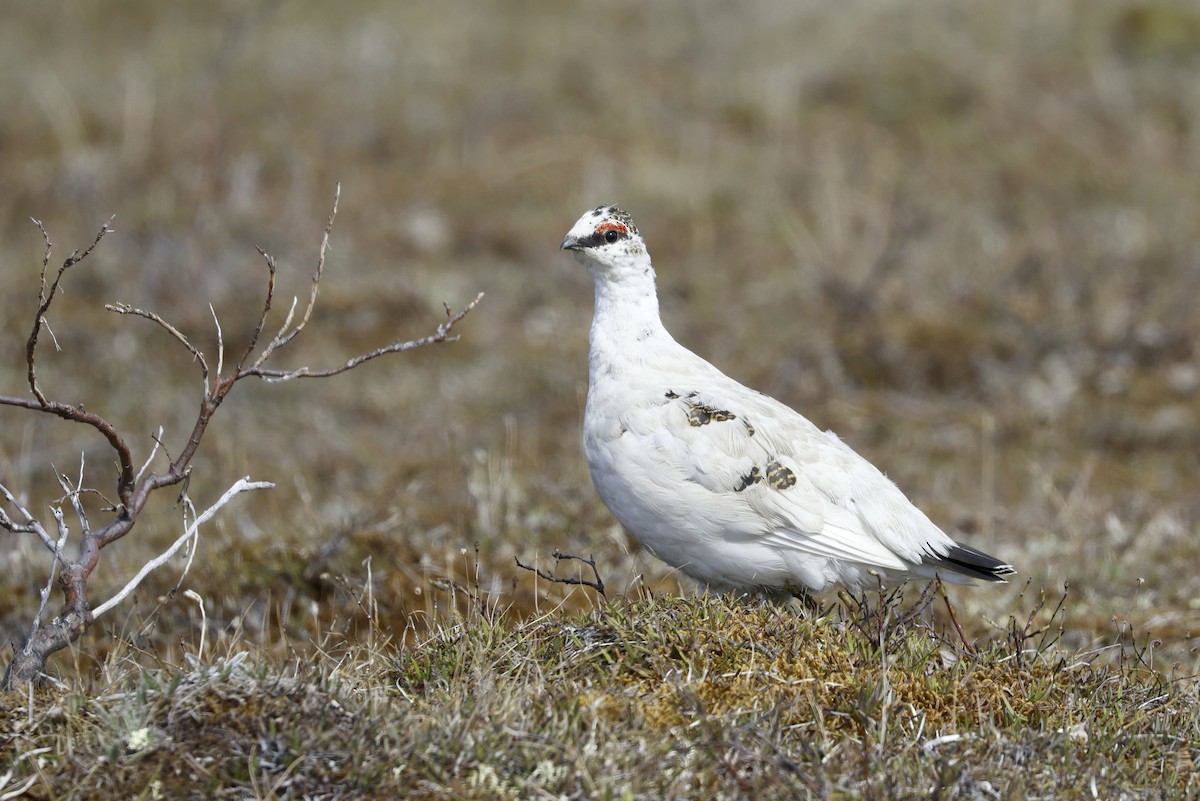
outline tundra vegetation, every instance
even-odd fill
[[[205,357],[211,376],[230,375],[263,317],[268,252],[277,266],[261,347],[281,329],[294,296],[303,315],[334,187],[343,186],[317,299],[303,334],[272,355],[274,370],[316,369],[434,332],[482,290],[488,298],[454,329],[459,341],[375,360],[326,381],[239,381],[212,418],[184,479],[154,494],[86,577],[93,609],[175,544],[192,514],[211,508],[242,475],[276,486],[230,499],[180,550],[0,701],[0,798],[1184,797],[1198,795],[1195,631],[1200,630],[1200,315],[1200,195],[1200,13],[1185,4],[1062,2],[1019,11],[1004,3],[621,3],[255,4],[80,3],[64,16],[18,1],[0,28],[0,279],[0,395],[33,399],[28,342],[37,329],[36,378],[46,398],[105,419],[130,448],[133,476],[161,440],[146,476],[178,460],[197,420],[202,365],[161,323],[114,314],[106,304],[154,312]],[[1007,586],[947,590],[965,637],[959,638],[937,587],[825,599],[821,617],[694,590],[626,539],[591,491],[579,445],[591,281],[555,247],[582,208],[620,201],[653,241],[665,319],[677,338],[730,373],[840,433],[955,536],[1012,562],[1022,574]],[[19,529],[27,509],[56,543],[60,508],[72,555],[82,542],[77,499],[98,532],[125,467],[97,428],[11,404],[0,408],[2,508]],[[0,618],[6,664],[18,656],[48,586],[42,627],[65,609],[50,549],[35,531],[1,531]],[[44,293],[74,248],[82,254],[112,215],[111,232],[69,270],[44,315],[38,283],[50,234]]]

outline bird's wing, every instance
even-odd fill
[[[919,564],[927,558],[944,556],[956,543],[904,496],[902,491],[878,469],[840,440],[834,433],[821,430],[784,404],[754,392],[753,402],[760,406],[759,414],[767,421],[763,426],[780,451],[797,462],[798,471],[808,479],[817,491],[835,506],[849,513],[846,525],[877,541],[883,548],[911,564]]]
[[[908,519],[913,511],[949,544],[949,539],[908,502],[890,481],[833,436],[822,432],[790,408],[730,381],[731,387],[699,390],[683,385],[666,387],[656,413],[643,417],[643,435],[664,467],[711,492],[713,504],[739,506],[762,523],[753,536],[780,549],[904,571],[920,560],[922,551],[930,551],[928,534]],[[907,535],[896,536],[893,531],[910,529]]]

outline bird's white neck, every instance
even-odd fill
[[[612,265],[588,265],[595,284],[595,312],[590,334],[592,357],[620,359],[629,357],[631,346],[658,338],[670,339],[661,321],[655,283],[655,275],[648,259],[643,258]]]

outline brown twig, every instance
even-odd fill
[[[885,647],[895,638],[902,635],[931,605],[934,599],[934,582],[927,583],[914,603],[906,608],[901,606],[905,589],[904,584],[890,589],[883,583],[882,575],[875,573],[877,586],[873,594],[879,599],[877,605],[872,608],[869,593],[863,592],[860,596],[844,590],[839,593],[841,600],[852,613],[849,620],[867,640]]]
[[[593,572],[594,580],[589,580],[580,578],[562,577],[547,573],[539,568],[523,564],[519,558],[515,558],[517,566],[522,569],[533,572],[538,576],[553,583],[590,587],[598,592],[603,598],[607,599],[604,583],[600,577],[594,557],[585,558],[578,556],[560,553],[557,549],[552,555],[556,562],[556,567],[559,562],[567,560],[574,560],[579,561],[589,566]]]
[[[403,352],[435,344],[457,341],[458,336],[449,336],[454,326],[475,309],[484,297],[484,293],[480,293],[461,310],[455,313],[448,310],[449,318],[440,325],[434,334],[413,340],[395,342],[366,353],[355,356],[338,367],[319,370],[314,370],[304,367],[293,370],[277,370],[254,367],[246,368],[239,376],[253,376],[272,381],[285,381],[297,378],[322,378],[334,376],[355,368],[367,361],[389,354]]]
[[[131,454],[122,437],[108,421],[96,414],[87,411],[81,406],[74,406],[53,401],[0,395],[0,406],[10,406],[29,409],[54,415],[63,419],[88,425],[102,435],[117,454],[120,465],[120,478],[118,488],[118,496],[123,504],[128,504],[128,496],[132,490],[134,473]]]
[[[204,381],[207,385],[209,370],[204,354],[189,341],[186,336],[156,313],[140,309],[124,303],[105,304],[104,309],[118,314],[139,316],[152,321],[160,326],[185,347],[200,364]]]
[[[956,631],[965,650],[972,656],[977,656],[977,653],[968,640],[957,618],[956,613],[940,576],[935,578],[937,590],[944,602],[952,624]]]
[[[243,353],[237,364],[235,372],[241,372],[246,361],[253,353],[257,346],[259,337],[264,329],[273,301],[276,282],[277,266],[276,259],[259,246],[257,250],[264,260],[268,269],[268,279],[263,306],[259,318]],[[270,354],[264,352],[262,359],[267,358]]]
[[[328,248],[329,238],[337,212],[341,188],[339,183],[336,187],[332,207],[325,226],[319,250],[318,261],[311,280],[311,288],[309,300],[300,322],[289,333],[287,329],[293,316],[290,311],[279,332],[262,352],[254,364],[254,368],[260,368],[276,349],[287,344],[305,328],[309,320],[317,299],[319,282],[322,276]],[[273,267],[274,259],[263,252],[269,266]],[[271,295],[268,291],[267,302],[269,307]],[[272,287],[274,273],[272,268]]]
[[[26,344],[27,377],[32,393],[45,406],[48,402],[38,384],[36,376],[36,348],[40,331],[45,324],[44,315],[49,308],[67,270],[87,258],[107,233],[111,231],[110,225],[115,218],[114,214],[100,229],[92,243],[81,253],[77,250],[63,262],[47,292],[46,274],[52,250],[52,245],[48,234],[42,222],[35,218],[30,218],[41,231],[45,245],[39,287],[39,306],[35,314],[32,330]]]

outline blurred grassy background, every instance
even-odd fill
[[[233,350],[257,315],[265,274],[255,244],[281,258],[280,298],[304,294],[336,182],[344,192],[316,317],[280,364],[332,365],[352,353],[431,332],[443,310],[488,293],[455,344],[376,362],[329,382],[239,385],[210,428],[189,492],[203,506],[241,474],[279,482],[276,491],[235,501],[205,533],[188,581],[225,634],[291,654],[310,634],[355,632],[368,579],[381,616],[398,632],[460,601],[452,582],[479,587],[519,615],[554,606],[564,594],[514,567],[555,550],[594,554],[610,587],[676,587],[665,567],[631,547],[591,491],[579,444],[591,295],[587,274],[557,252],[557,242],[586,206],[618,201],[635,215],[657,262],[665,319],[676,337],[736,377],[793,405],[875,461],[951,533],[1013,562],[1034,593],[1071,583],[1067,643],[1096,644],[1131,626],[1161,639],[1163,657],[1194,667],[1193,632],[1200,631],[1200,351],[1200,253],[1200,10],[1170,3],[775,2],[366,2],[76,3],[64,14],[24,0],[8,4],[0,44],[0,393],[21,394],[42,244],[29,216],[45,221],[60,261],[116,213],[115,231],[74,274],[48,317],[62,352],[42,344],[39,373],[50,396],[104,413],[146,454],[159,424],[176,452],[194,421],[199,375],[178,345],[147,322],[107,314],[103,303],[121,301],[159,312],[212,352],[211,302]],[[93,485],[111,492],[111,454],[83,428],[0,409],[0,480],[42,509],[59,495],[50,465],[74,475],[83,449]],[[195,605],[181,598],[157,604],[177,575],[165,570],[79,646],[84,655],[103,655],[109,630],[168,658],[198,635]],[[0,619],[6,639],[26,629],[50,560],[31,543],[9,536],[3,555]],[[178,534],[177,512],[164,495],[129,538],[107,552],[93,589],[98,601]],[[1032,606],[1020,583],[956,593],[974,635]]]

